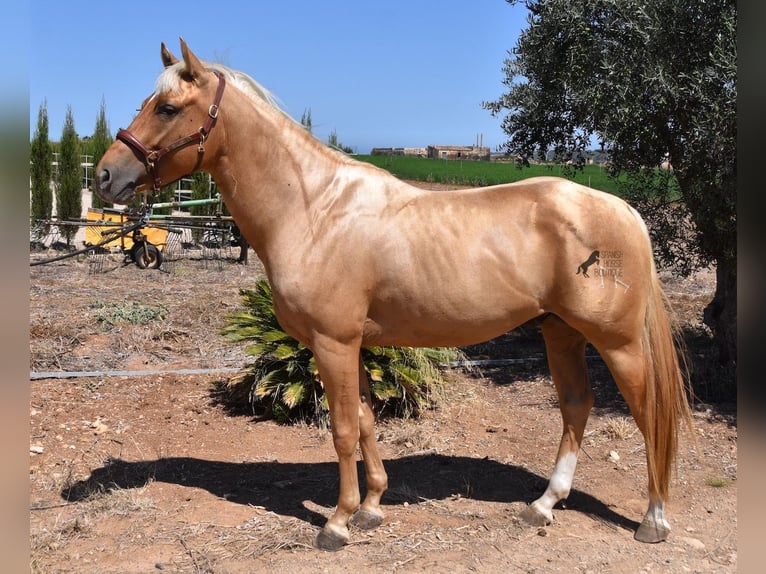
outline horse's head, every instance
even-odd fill
[[[207,139],[216,122],[219,105],[225,84],[224,77],[209,70],[188,48],[181,37],[182,62],[172,55],[163,42],[161,46],[161,55],[165,69],[158,79],[155,92],[144,101],[137,115],[127,129],[117,131],[117,139],[105,153],[96,168],[96,191],[105,201],[127,204],[135,193],[151,188],[157,189],[199,169],[204,169]]]

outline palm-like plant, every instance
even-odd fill
[[[230,401],[237,405],[248,405],[253,409],[284,423],[299,421],[311,422],[326,427],[329,421],[327,401],[312,352],[283,331],[275,316],[271,288],[266,279],[260,279],[254,289],[240,289],[245,310],[230,314],[220,332],[227,340],[235,343],[248,342],[245,352],[256,359],[228,381],[227,388]],[[370,383],[374,409],[377,414],[406,417],[417,416],[439,398],[445,382],[439,367],[464,356],[459,350],[448,348],[377,347],[363,348],[362,358]]]

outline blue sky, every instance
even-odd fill
[[[76,131],[81,136],[92,135],[102,99],[112,135],[121,127],[127,127],[161,70],[160,47],[162,40],[180,58],[179,35],[201,59],[220,62],[249,74],[277,96],[284,110],[297,119],[310,107],[315,135],[325,141],[334,129],[340,142],[363,154],[373,147],[424,146],[431,144],[471,145],[481,133],[483,144],[494,149],[505,140],[499,121],[480,106],[482,101],[495,99],[505,90],[501,68],[505,57],[526,24],[526,9],[500,0],[353,0],[207,1],[88,1],[46,2],[34,0],[30,4],[29,96],[30,138],[34,133],[41,104],[46,103],[50,139],[59,140],[68,105],[72,108]]]

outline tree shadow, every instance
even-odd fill
[[[322,507],[333,508],[337,501],[339,483],[337,462],[305,463],[266,462],[238,463],[205,460],[192,457],[167,457],[155,460],[132,462],[116,459],[107,460],[103,466],[94,470],[88,478],[77,482],[62,491],[60,496],[70,502],[79,502],[118,490],[140,488],[154,481],[204,489],[214,495],[238,504],[261,506],[280,515],[292,516],[316,526],[324,526],[327,517],[305,507],[303,501],[310,501]],[[385,461],[389,479],[389,488],[382,501],[384,505],[414,505],[429,500],[443,500],[457,495],[477,500],[508,503],[517,502],[529,503],[540,495],[548,484],[546,479],[525,469],[484,458],[424,454],[403,457]],[[582,512],[611,525],[633,531],[638,527],[638,523],[614,511],[590,494],[573,489],[566,503],[566,508]],[[359,461],[360,484],[364,484],[364,468]]]

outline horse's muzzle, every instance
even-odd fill
[[[95,186],[97,195],[106,201],[121,204],[125,204],[129,203],[135,194],[137,186],[136,181],[129,179],[125,181],[119,182],[113,177],[113,171],[107,167],[103,167],[99,165],[96,171]]]

